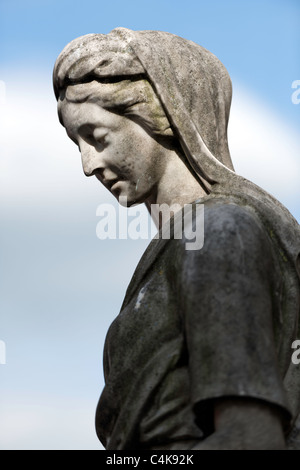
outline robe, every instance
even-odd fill
[[[197,250],[186,250],[187,241],[183,231],[181,239],[153,239],[137,267],[127,291],[121,310],[109,329],[105,343],[104,356],[105,387],[99,400],[96,416],[97,434],[107,450],[151,449],[157,446],[180,450],[191,447],[214,431],[213,418],[213,400],[224,397],[245,397],[261,400],[274,406],[281,412],[288,448],[299,448],[300,426],[299,418],[300,404],[299,366],[291,361],[293,341],[298,337],[299,297],[299,279],[294,266],[272,228],[261,215],[251,198],[224,194],[214,191],[194,204],[204,204],[204,246]],[[194,210],[194,230],[196,225]]]

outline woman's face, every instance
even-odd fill
[[[127,206],[144,202],[156,189],[164,170],[164,148],[143,129],[140,125],[125,117],[104,109],[94,102],[70,102],[65,99],[60,104],[61,116],[68,135],[79,147],[81,154],[84,173],[88,176],[95,175],[100,182],[118,199],[122,198],[122,205],[127,197]]]

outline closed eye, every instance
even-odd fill
[[[95,126],[89,125],[82,125],[78,130],[79,135],[90,145],[95,147],[98,150],[102,150],[106,145],[106,137],[108,133],[108,130],[104,128],[100,128]]]
[[[80,137],[84,140],[90,145],[94,145],[94,137],[93,135],[94,127],[90,125],[83,125],[78,129],[78,133]]]

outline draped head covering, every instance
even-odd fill
[[[232,202],[250,207],[263,222],[282,267],[283,279],[282,336],[286,339],[278,345],[278,353],[280,369],[287,389],[296,387],[296,391],[292,393],[294,397],[300,394],[300,374],[287,358],[291,357],[291,341],[297,337],[300,300],[299,278],[300,274],[300,236],[299,225],[286,208],[272,196],[251,182],[234,172],[227,143],[227,129],[231,100],[231,81],[225,68],[215,56],[204,48],[193,42],[166,32],[154,31],[133,31],[123,28],[116,28],[107,35],[99,34],[91,34],[80,37],[68,44],[59,56],[54,67],[53,79],[56,98],[61,100],[68,85],[96,80],[109,82],[146,77],[149,81],[158,97],[175,135],[178,139],[191,168],[205,185],[209,198],[223,198],[226,203]],[[294,416],[299,413],[299,398],[291,399]]]
[[[124,28],[116,28],[108,34],[90,34],[79,37],[68,44],[57,58],[53,73],[53,80],[55,95],[58,100],[63,96],[68,85],[88,82],[95,80],[112,82],[143,77],[149,80],[163,107],[166,115],[192,169],[206,184],[207,192],[237,194],[243,197],[251,197],[265,214],[266,218],[271,220],[296,268],[300,276],[300,264],[298,256],[300,252],[299,225],[283,205],[264,190],[234,172],[227,141],[227,130],[232,94],[231,80],[223,64],[211,53],[200,45],[167,32],[155,31],[134,31]]]
[[[227,142],[227,126],[231,101],[231,81],[225,68],[215,56],[201,46],[169,33],[154,31],[144,31],[136,32],[121,28],[117,28],[107,35],[91,34],[74,39],[63,51],[57,59],[54,70],[54,86],[56,97],[69,84],[96,79],[119,79],[144,75],[148,78],[160,100],[174,131],[178,138],[190,164],[196,173],[210,183],[220,181],[226,177],[223,173],[229,173],[233,168]],[[201,170],[199,166],[199,152],[201,152]]]

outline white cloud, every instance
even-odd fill
[[[300,143],[299,134],[294,127],[288,125],[284,118],[276,113],[257,98],[238,85],[234,89],[231,117],[229,123],[229,143],[232,158],[236,172],[256,183],[272,194],[288,207],[294,205],[293,201],[300,201],[300,187],[299,183],[300,171]]]
[[[101,199],[109,197],[107,193],[99,184],[84,177],[81,167],[80,155],[75,145],[67,138],[64,128],[59,124],[56,109],[56,103],[50,84],[46,80],[43,87],[32,80],[27,83],[6,82],[6,102],[1,112],[0,123],[2,131],[0,135],[0,145],[1,155],[0,159],[1,169],[0,175],[1,189],[6,198],[6,202],[14,202],[27,199],[39,204],[48,200],[61,204],[62,200],[78,200],[81,196],[81,191],[84,191],[87,197],[92,193]]]
[[[51,395],[32,395],[28,396],[23,394],[21,399],[15,395],[9,398],[9,403],[6,403],[6,399],[2,395],[2,404],[6,405],[5,411],[1,412],[0,445],[0,449],[12,450],[103,450],[103,447],[97,437],[93,426],[95,411],[95,406],[80,400],[74,401],[73,397],[63,400],[55,400]]]
[[[96,237],[96,209],[99,203],[109,201],[116,204],[115,199],[93,178],[86,178],[82,172],[79,153],[75,146],[67,137],[57,118],[56,105],[49,78],[32,79],[28,77],[21,82],[7,81],[6,86],[6,102],[0,117],[0,182],[1,204],[13,218],[19,216],[21,210],[26,207],[20,234],[14,232],[15,224],[5,228],[7,251],[3,264],[6,274],[2,298],[8,298],[12,316],[6,320],[7,334],[16,337],[15,326],[19,321],[33,337],[25,336],[20,348],[32,343],[32,349],[26,354],[27,362],[34,361],[38,350],[34,340],[40,335],[44,339],[46,351],[50,350],[49,331],[57,329],[57,319],[61,311],[67,312],[59,323],[60,337],[67,339],[56,353],[39,353],[44,361],[62,360],[69,367],[68,350],[75,351],[76,334],[93,316],[96,332],[93,344],[102,342],[104,323],[108,323],[112,314],[116,314],[112,299],[117,304],[123,295],[131,273],[143,250],[143,243],[126,240],[126,245],[115,241],[103,245]],[[22,368],[21,362],[6,380],[6,390],[13,390],[2,402],[0,440],[4,448],[99,448],[93,425],[96,400],[86,396],[76,402],[64,399],[64,394],[74,393],[74,386],[56,384],[63,396],[45,396],[46,385],[42,388],[48,368],[32,365],[34,372],[31,387],[36,392],[26,397],[19,381],[16,387],[16,379]],[[300,153],[298,133],[287,125],[283,117],[276,115],[263,103],[239,86],[235,86],[234,97],[229,130],[230,149],[237,172],[259,184],[289,207],[300,200]],[[90,228],[84,233],[80,232],[88,206],[92,210],[88,217]],[[80,365],[80,353],[74,374],[85,376],[86,364]],[[81,305],[85,304],[89,298],[89,316],[82,318]],[[9,356],[18,354],[12,343],[12,338],[8,338]],[[89,364],[88,373],[91,380],[99,371]],[[45,205],[54,219],[48,220],[41,210]],[[107,293],[107,301],[103,304],[102,287]],[[72,335],[69,331],[69,314],[72,319]],[[87,347],[86,358],[95,352]],[[94,395],[101,391],[97,383]],[[73,295],[78,301],[70,303]],[[46,310],[47,298],[51,305]]]
[[[61,204],[63,200],[77,200],[83,197],[97,203],[105,201],[114,202],[114,198],[93,178],[86,178],[82,172],[79,152],[75,146],[67,137],[65,131],[57,120],[56,103],[49,79],[36,78],[24,83],[12,81],[6,83],[7,100],[0,117],[2,130],[0,137],[1,163],[1,191],[5,194],[7,202],[27,198],[39,202],[49,200]],[[239,85],[235,85],[229,128],[229,144],[236,171],[269,191],[283,203],[289,206],[291,201],[300,199],[299,177],[300,173],[300,151],[299,134],[286,123],[284,117],[277,115],[262,102]]]

